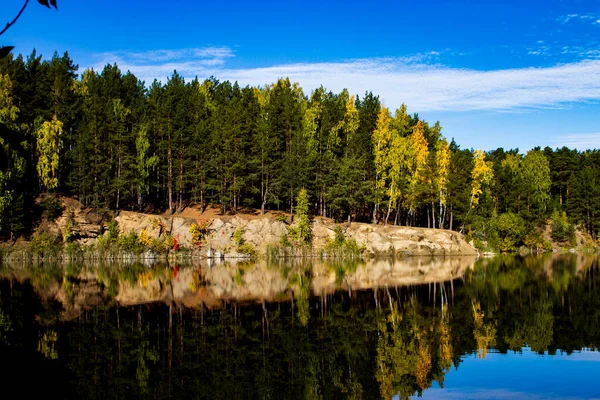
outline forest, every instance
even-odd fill
[[[551,220],[553,237],[561,241],[572,241],[575,227],[583,231],[595,242],[600,226],[600,150],[583,151],[537,147],[523,154],[517,149],[485,151],[461,148],[453,139],[444,138],[441,124],[424,121],[418,114],[408,114],[406,104],[395,110],[387,109],[376,94],[369,92],[357,97],[346,90],[336,94],[322,86],[308,94],[297,84],[285,78],[261,87],[244,86],[215,78],[186,80],[175,71],[164,83],[156,80],[148,85],[129,72],[122,72],[116,64],[106,65],[102,71],[87,69],[81,73],[68,53],[45,59],[34,50],[29,56],[11,55],[0,60],[0,238],[11,239],[33,233],[35,200],[42,192],[74,197],[85,206],[109,213],[124,210],[177,213],[188,206],[218,206],[223,214],[249,210],[284,210],[293,216],[299,191],[304,188],[309,196],[310,214],[348,222],[355,221],[449,229],[464,232],[468,238],[501,250],[512,250],[518,246],[539,247],[547,246],[539,232]]]

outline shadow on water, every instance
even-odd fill
[[[360,398],[408,398],[435,385],[443,387],[446,373],[459,367],[466,355],[485,359],[490,352],[530,351],[551,354],[597,348],[600,341],[600,298],[595,290],[598,282],[598,258],[578,255],[555,255],[535,257],[498,257],[479,261],[457,258],[386,260],[347,263],[335,262],[229,263],[172,267],[131,265],[71,265],[3,266],[0,275],[0,337],[3,367],[15,365],[12,376],[20,382],[35,380],[37,387],[60,388],[63,399],[72,393],[81,398]]]

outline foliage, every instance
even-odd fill
[[[251,257],[256,256],[256,251],[251,243],[246,242],[243,237],[244,229],[239,227],[233,234],[233,240],[236,247],[236,252],[247,255]]]
[[[108,230],[107,239],[108,237],[109,242],[114,242],[118,240],[119,234],[119,229],[118,224],[116,220],[113,219],[108,222],[107,226]]]
[[[63,205],[61,200],[54,196],[46,196],[40,203],[40,207],[42,211],[42,217],[49,221],[53,221],[61,215],[63,211]]]
[[[50,190],[57,188],[59,183],[57,174],[59,169],[59,155],[61,144],[61,137],[63,129],[63,123],[57,119],[54,115],[51,121],[44,121],[36,132],[37,141],[36,146],[38,158],[37,167],[37,171],[45,187]]]
[[[521,244],[526,231],[525,221],[518,215],[511,212],[508,212],[492,218],[490,222],[490,243],[499,250],[503,252],[509,252],[516,251]]]
[[[600,230],[600,150],[536,149],[520,154],[518,150],[473,151],[445,138],[440,123],[430,124],[403,104],[394,111],[383,107],[378,97],[370,92],[355,97],[346,90],[335,92],[320,87],[306,94],[298,84],[284,78],[263,87],[245,86],[215,78],[187,80],[175,71],[166,82],[155,81],[147,86],[132,73],[121,71],[116,63],[100,69],[80,71],[67,52],[44,60],[35,50],[29,56],[7,56],[0,61],[0,237],[11,240],[33,231],[35,199],[45,189],[77,198],[83,206],[107,211],[125,209],[178,211],[194,203],[203,211],[210,205],[218,206],[222,213],[238,211],[243,206],[287,212],[291,221],[294,213],[333,218],[337,221],[379,222],[478,231],[486,236],[493,214],[514,213],[524,219],[529,231],[547,220],[554,208],[566,212],[569,222],[597,240]],[[309,243],[307,226],[298,214],[289,239]],[[202,245],[208,233],[208,222],[198,221],[194,227],[194,248]]]
[[[51,256],[55,256],[59,253],[60,249],[59,239],[46,232],[39,232],[32,237],[29,246],[30,250],[35,256],[42,257]]]
[[[345,234],[341,226],[336,225],[334,229],[334,239],[327,242],[326,246],[326,250],[335,254],[339,254],[351,256],[360,256],[365,250],[364,246],[359,245],[354,238],[346,238]]]
[[[305,189],[301,189],[296,199],[296,219],[294,235],[293,235],[296,240],[302,243],[306,243],[310,242],[311,238],[311,231],[309,213],[309,202],[308,195]]]
[[[569,223],[568,218],[566,212],[562,211],[554,210],[551,216],[551,233],[552,239],[560,243],[568,243],[574,246],[575,238],[575,230],[574,225]]]
[[[126,252],[131,253],[138,255],[144,252],[144,248],[142,242],[138,236],[133,231],[126,234],[119,235],[116,243],[119,249]],[[144,242],[148,243],[145,237]]]
[[[546,240],[539,232],[535,231],[531,231],[526,234],[523,240],[523,244],[527,247],[538,252],[543,251],[551,251],[552,247],[551,243]]]
[[[204,240],[209,233],[209,228],[211,221],[203,219],[198,219],[198,221],[190,225],[189,231],[192,236],[192,245],[197,248],[200,248],[204,244]]]

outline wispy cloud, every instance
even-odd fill
[[[580,21],[585,22],[598,23],[599,19],[600,16],[593,14],[580,14],[572,13],[574,14],[569,14],[558,17],[558,19],[557,20],[563,24],[566,24],[572,21]]]
[[[101,53],[96,55],[96,60],[93,68],[100,69],[106,64],[116,62],[119,66],[130,65],[135,69],[139,68],[142,69],[147,68],[149,71],[164,72],[154,77],[166,76],[173,72],[174,68],[190,71],[210,67],[216,67],[224,65],[226,60],[234,56],[233,52],[229,47],[219,47],[192,48],[180,49],[168,49],[137,52],[122,51]]]
[[[590,149],[600,149],[600,132],[598,133],[592,133],[570,134],[560,136],[555,139],[553,143],[555,147],[561,147],[565,146],[572,149],[577,149],[581,150]]]
[[[305,63],[278,65],[261,68],[233,69],[226,67],[226,61],[234,55],[229,48],[209,48],[207,49],[161,50],[145,53],[130,53],[120,52],[103,55],[102,63],[115,62],[124,70],[129,70],[141,79],[150,82],[155,78],[164,81],[175,69],[187,79],[198,77],[203,79],[213,75],[222,80],[238,81],[242,85],[265,85],[285,76],[300,83],[307,92],[324,84],[328,89],[338,92],[347,87],[352,93],[362,94],[369,90],[378,95],[391,107],[397,107],[404,102],[412,109],[420,111],[517,110],[532,108],[558,108],[574,102],[600,101],[600,60],[587,60],[543,68],[527,68],[484,71],[446,67],[435,63],[438,53],[433,52],[402,58],[387,58],[359,59],[340,62]]]

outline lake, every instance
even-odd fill
[[[20,398],[40,394],[53,398],[296,399],[401,399],[420,396],[426,399],[490,398],[495,399],[600,398],[600,387],[595,380],[600,374],[600,305],[598,257],[575,254],[524,257],[501,256],[477,260],[468,257],[387,259],[364,261],[281,260],[277,262],[226,262],[189,265],[146,265],[138,263],[1,265],[0,270],[0,348],[3,383],[17,389]]]

